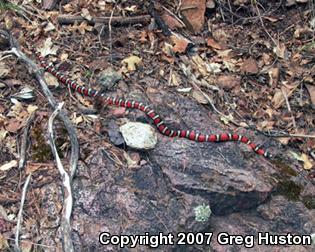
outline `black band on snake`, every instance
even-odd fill
[[[156,127],[160,133],[169,137],[178,137],[185,138],[192,141],[201,142],[215,142],[234,141],[238,141],[242,143],[246,144],[255,152],[259,155],[269,158],[272,156],[266,151],[250,141],[247,137],[237,134],[231,134],[227,133],[219,134],[204,134],[193,131],[187,130],[174,130],[166,126],[162,118],[154,110],[149,108],[149,106],[145,105],[140,102],[132,100],[126,100],[121,98],[111,97],[107,96],[104,92],[99,94],[99,91],[89,88],[87,88],[78,84],[64,75],[55,68],[52,63],[48,64],[45,60],[40,54],[41,53],[36,52],[36,56],[37,56],[41,66],[48,72],[54,76],[61,82],[77,92],[85,96],[94,97],[98,96],[105,100],[106,104],[113,106],[129,108],[136,109],[143,111],[153,122]]]

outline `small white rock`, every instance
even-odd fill
[[[120,131],[127,145],[128,146],[132,148],[139,149],[144,149],[146,150],[153,149],[157,143],[157,134],[155,129],[151,126],[150,125],[137,122],[128,122],[120,127]]]

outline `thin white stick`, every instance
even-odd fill
[[[112,66],[112,25],[111,25],[114,12],[114,11],[116,7],[116,3],[111,12],[110,18],[108,23],[109,29],[109,38],[110,42],[109,40],[110,57],[110,62]]]
[[[64,103],[60,103],[50,117],[48,123],[49,143],[56,161],[57,167],[61,176],[63,187],[64,196],[63,209],[61,219],[60,227],[63,238],[63,250],[69,252],[74,252],[73,243],[71,237],[71,229],[70,220],[72,211],[73,203],[71,184],[71,178],[65,170],[62,164],[59,156],[57,150],[54,140],[53,126],[53,122],[55,118],[61,110]]]
[[[291,110],[291,109],[288,99],[287,95],[283,89],[281,89],[282,94],[284,97],[288,110],[288,111],[291,115],[293,126],[295,128],[296,128],[296,124],[295,119]]]
[[[31,176],[31,174],[29,174],[24,184],[22,194],[20,207],[18,215],[16,228],[15,241],[15,246],[14,250],[16,251],[20,251],[19,244],[19,237],[21,226],[22,219],[23,209],[24,204],[27,190],[28,186]]]

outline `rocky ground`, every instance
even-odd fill
[[[315,9],[313,1],[204,1],[78,1],[3,1],[0,5],[0,29],[7,28],[18,41],[23,52],[38,64],[32,46],[78,83],[103,91],[107,94],[141,101],[159,112],[167,125],[177,129],[194,130],[209,134],[231,132],[246,135],[254,142],[261,143],[275,157],[267,159],[254,153],[244,144],[232,142],[220,143],[198,143],[182,139],[165,137],[154,130],[149,131],[150,148],[133,148],[120,128],[132,121],[155,126],[141,111],[112,107],[69,91],[48,72],[44,76],[56,99],[65,102],[64,108],[75,126],[80,148],[79,165],[72,181],[73,205],[71,220],[71,237],[75,251],[244,251],[250,248],[260,251],[314,251],[310,245],[270,244],[258,244],[259,232],[274,235],[310,235],[315,233],[314,118],[315,93],[314,80],[314,49]],[[36,80],[26,65],[12,56],[0,58],[0,251],[12,251],[13,247],[23,186],[28,175],[33,174],[27,190],[19,239],[21,251],[62,251],[62,232],[60,226],[65,192],[48,142],[47,123],[52,110]],[[99,244],[99,236],[102,231],[117,235],[174,234],[174,244],[154,247],[140,245],[133,248]],[[54,130],[57,148],[63,164],[68,170],[71,145],[63,124],[57,120]],[[29,116],[36,113],[28,134],[27,163],[22,171],[18,167],[23,131]],[[210,241],[179,244],[177,237],[181,232],[190,233],[214,234]],[[240,243],[220,244],[219,236],[221,232],[240,237]],[[0,40],[1,52],[8,46]],[[253,247],[249,244],[253,236]]]

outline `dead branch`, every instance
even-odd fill
[[[22,194],[20,207],[17,219],[16,231],[15,238],[15,245],[14,250],[15,252],[19,252],[21,251],[19,247],[19,237],[21,226],[23,211],[24,202],[25,202],[26,193],[31,176],[31,174],[29,174],[24,184]]]
[[[69,252],[74,251],[73,244],[71,237],[71,229],[70,220],[72,211],[73,203],[72,193],[71,186],[71,178],[65,170],[62,164],[59,156],[57,150],[54,140],[53,127],[53,123],[56,116],[60,113],[63,103],[60,103],[50,117],[48,123],[49,143],[58,169],[62,180],[63,188],[64,200],[62,213],[60,227],[63,238],[63,250]]]
[[[62,15],[57,17],[57,19],[60,25],[65,25],[74,24],[75,22],[80,23],[85,21],[86,22],[91,25],[93,25],[97,23],[102,24],[108,24],[111,19],[111,25],[125,25],[141,23],[143,24],[148,23],[150,22],[151,16],[149,15],[143,15],[128,17],[117,16],[115,17],[104,17],[97,17],[93,18],[90,20],[88,20],[81,16]]]
[[[292,138],[307,138],[315,139],[315,135],[299,134],[293,134],[281,131],[274,130],[270,131],[262,131],[257,129],[249,128],[255,130],[260,133],[266,136],[276,138],[283,138],[287,137]]]
[[[0,54],[0,58],[9,54],[14,55],[22,62],[26,64],[31,70],[34,74],[41,87],[43,92],[47,98],[48,101],[54,110],[56,109],[57,103],[51,92],[48,87],[41,70],[38,66],[21,51],[18,43],[15,38],[11,34],[11,33],[5,30],[0,30],[0,36],[7,39],[10,45],[11,49],[4,52]],[[70,164],[71,174],[71,179],[73,178],[78,163],[79,151],[79,144],[75,130],[75,129],[71,122],[69,118],[64,111],[60,111],[58,116],[63,122],[68,133],[70,138],[71,148]]]

